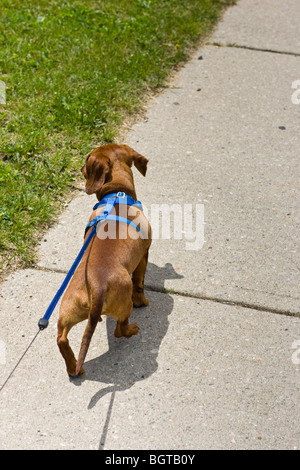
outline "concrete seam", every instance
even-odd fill
[[[173,289],[161,288],[145,283],[145,290],[164,294],[168,294],[191,298],[201,300],[208,301],[251,309],[271,313],[294,317],[300,318],[300,312],[292,312],[288,310],[279,309],[246,302],[242,301],[234,300],[229,300],[212,296],[208,296],[203,294],[192,294],[182,291]],[[67,274],[68,271],[64,270],[36,266],[34,269],[46,272],[52,272],[62,274]]]

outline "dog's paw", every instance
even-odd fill
[[[129,338],[130,336],[138,334],[139,330],[139,328],[137,324],[138,323],[134,323],[130,325],[128,325],[127,334]]]
[[[148,299],[147,299],[143,293],[135,293],[133,296],[133,305],[135,308],[144,307],[142,306],[147,306],[149,303]]]
[[[71,379],[75,379],[79,377],[85,373],[83,372],[85,372],[83,368],[82,367],[77,375],[75,370],[71,372],[68,371],[69,378]]]
[[[128,338],[139,333],[139,328],[137,324],[136,323],[132,323],[132,324],[128,325],[130,324],[123,325],[125,324],[117,324],[117,326],[114,333],[115,337],[119,338],[123,336]]]

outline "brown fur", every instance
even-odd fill
[[[151,231],[149,223],[141,211],[130,206],[127,210],[127,217],[132,220],[137,216],[144,238],[140,236],[135,228],[123,223],[117,222],[116,229],[117,239],[101,239],[96,235],[91,242],[68,287],[62,300],[59,314],[57,343],[65,361],[68,374],[75,377],[85,372],[82,368],[93,333],[103,314],[115,318],[117,322],[115,332],[116,337],[129,337],[138,333],[139,329],[136,323],[128,324],[133,305],[137,307],[149,305],[144,293],[144,278],[147,265],[148,252],[151,242]],[[136,200],[136,195],[131,168],[132,164],[145,176],[148,160],[126,145],[111,144],[94,149],[87,157],[82,172],[86,180],[86,191],[89,195],[95,193],[99,201],[109,193],[122,191]],[[67,336],[71,328],[76,324],[88,319],[77,362],[69,343]],[[91,214],[90,221],[103,210],[99,208]],[[116,213],[120,212],[120,206],[115,206]]]

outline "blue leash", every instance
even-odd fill
[[[128,219],[115,215],[111,215],[112,210],[116,204],[134,205],[142,210],[142,206],[140,202],[135,200],[129,196],[122,192],[109,194],[94,206],[94,210],[101,206],[106,206],[100,216],[95,217],[92,221],[87,224],[86,231],[91,227],[93,227],[88,237],[84,243],[73,264],[59,289],[46,311],[45,315],[39,320],[38,325],[40,330],[44,330],[48,326],[49,320],[58,302],[65,290],[69,282],[82,258],[88,246],[95,235],[97,224],[105,220],[112,220],[122,222],[134,227],[142,234],[140,228]]]
[[[77,267],[83,256],[90,242],[94,236],[96,232],[96,226],[94,226],[79,253],[68,273],[63,282],[49,306],[45,313],[44,317],[39,320],[38,325],[40,330],[47,328],[50,316],[51,316],[59,300],[66,288]]]

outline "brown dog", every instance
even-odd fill
[[[138,333],[138,327],[136,323],[129,325],[128,321],[133,306],[138,307],[149,304],[144,295],[144,278],[147,265],[148,252],[151,242],[151,231],[150,226],[142,211],[134,206],[123,206],[122,210],[126,212],[126,216],[129,220],[138,219],[143,238],[135,228],[122,222],[114,222],[116,236],[112,238],[95,235],[87,249],[68,287],[62,300],[59,314],[57,343],[66,364],[68,375],[76,376],[85,372],[82,368],[94,330],[102,315],[111,316],[117,320],[115,332],[116,337],[129,337]],[[148,160],[126,145],[109,144],[95,149],[87,157],[82,172],[86,180],[86,191],[89,195],[95,193],[99,201],[105,196],[120,191],[136,200],[136,195],[131,168],[132,162],[145,177]],[[67,339],[68,333],[74,325],[88,318],[77,362]],[[100,214],[103,208],[98,208],[91,214],[90,221]],[[101,223],[101,230],[106,223],[107,226],[113,222],[106,221]],[[115,213],[118,214],[121,206],[115,206]]]

